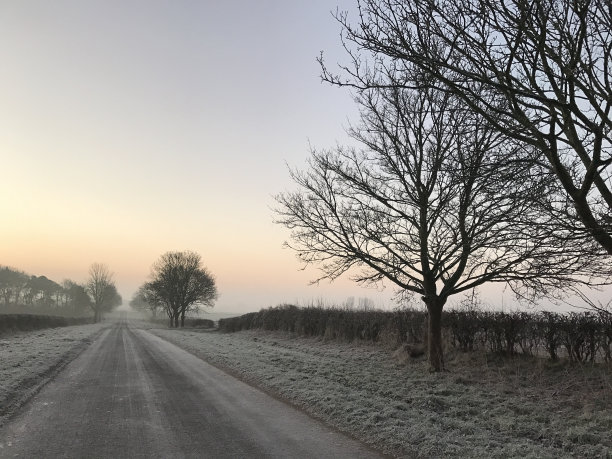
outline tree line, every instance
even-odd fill
[[[76,316],[83,316],[93,312],[94,321],[99,321],[104,312],[108,312],[122,304],[122,299],[118,292],[110,272],[106,266],[95,262],[89,269],[89,277],[85,283],[81,284],[69,279],[64,280],[61,284],[42,276],[31,275],[19,270],[5,266],[0,267],[0,309],[5,312],[46,314]]]
[[[359,145],[312,151],[308,169],[289,171],[299,190],[278,195],[277,221],[291,230],[291,246],[303,263],[319,265],[322,279],[334,279],[348,272],[360,284],[392,283],[400,295],[420,298],[428,310],[428,358],[433,371],[444,369],[441,329],[443,308],[450,297],[492,282],[508,285],[520,300],[533,302],[611,283],[612,267],[612,12],[608,1],[537,0],[533,1],[443,0],[358,0],[359,14],[353,21],[346,12],[336,12],[348,63],[333,71],[320,56],[321,78],[332,85],[351,89],[362,116],[347,132]]]

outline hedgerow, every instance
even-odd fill
[[[498,354],[509,355],[546,355],[551,361],[563,356],[575,362],[612,361],[612,314],[606,310],[568,313],[518,311],[512,312],[469,310],[449,310],[443,314],[444,335],[448,337],[447,345],[459,351],[467,352],[479,349]],[[405,343],[422,343],[426,341],[427,325],[427,312],[413,309],[401,309],[393,311],[369,310],[355,310],[344,308],[328,308],[319,306],[299,307],[292,305],[282,305],[219,321],[219,331],[234,332],[253,329],[290,332],[302,336],[320,337],[327,340],[355,341],[359,340],[393,346]]]
[[[184,324],[185,328],[193,328],[210,329],[214,328],[215,324],[214,320],[194,317],[186,317]],[[168,325],[168,320],[165,318],[158,318],[154,319],[150,318],[149,321],[164,326]]]
[[[6,334],[19,331],[26,331],[75,325],[91,324],[91,318],[79,317],[71,317],[55,316],[22,314],[0,314],[0,334]]]

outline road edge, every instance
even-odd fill
[[[151,333],[158,338],[172,344],[221,371],[262,392],[276,400],[285,404],[299,411],[318,423],[335,432],[358,442],[366,448],[380,455],[385,458],[393,458],[398,457],[385,452],[371,444],[364,442],[363,439],[350,432],[341,429],[337,426],[328,422],[309,411],[305,407],[298,404],[292,400],[252,380],[244,373],[210,359],[203,355],[192,351],[183,347],[180,343],[169,340],[164,337],[154,333],[155,328],[139,330]],[[193,330],[184,330],[188,332]]]

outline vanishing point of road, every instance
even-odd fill
[[[25,405],[22,411],[0,430],[0,458],[296,458],[371,458],[380,456],[360,443],[333,430],[295,409],[240,381],[174,345],[144,330],[133,327],[125,320],[106,330],[82,353]]]

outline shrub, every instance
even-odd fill
[[[600,324],[601,330],[600,341],[600,348],[603,354],[604,360],[607,362],[612,362],[612,312],[602,309],[598,311],[598,319]]]
[[[199,318],[186,318],[185,321],[185,327],[200,328],[214,328],[215,324],[214,320]]]
[[[481,332],[482,328],[481,318],[479,312],[475,310],[468,310],[464,311],[448,311],[445,316],[444,326],[450,330],[451,336],[451,344],[456,348],[465,352],[474,350],[476,345],[477,336]]]
[[[50,316],[46,315],[17,314],[0,314],[0,334],[7,334],[22,331],[28,331],[48,328],[52,328],[91,323],[91,318],[77,317]]]
[[[413,343],[422,342],[426,320],[426,313],[412,310],[385,311],[373,310],[352,310],[344,308],[326,308],[315,306],[301,308],[291,305],[282,305],[277,307],[264,309],[258,312],[246,314],[238,317],[219,320],[219,330],[226,332],[232,332],[251,329],[256,329],[286,331],[303,336],[315,336],[327,339],[349,341],[359,340],[397,344],[403,342],[409,342]]]
[[[573,312],[566,315],[562,321],[563,341],[565,347],[570,361],[576,361],[580,362],[587,361],[594,361],[599,345],[600,324],[596,315],[589,312],[579,314]]]

